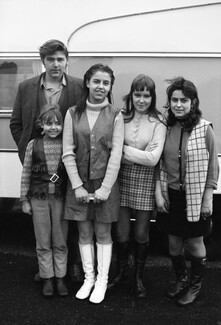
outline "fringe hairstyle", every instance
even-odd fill
[[[122,98],[124,99],[125,105],[124,109],[122,111],[124,118],[125,123],[127,123],[131,121],[134,117],[135,113],[135,108],[133,102],[133,93],[136,91],[141,91],[145,90],[150,91],[150,95],[152,99],[149,107],[146,113],[147,114],[160,120],[158,116],[162,114],[156,109],[156,97],[155,84],[153,80],[148,76],[143,74],[139,74],[132,82],[130,90],[130,92]]]

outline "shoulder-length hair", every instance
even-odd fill
[[[113,85],[115,80],[114,74],[112,70],[109,66],[98,63],[100,64],[96,64],[90,67],[84,75],[83,82],[83,93],[82,97],[78,103],[77,103],[75,111],[75,114],[80,118],[82,114],[86,109],[86,101],[89,95],[89,89],[87,86],[87,84],[95,73],[99,71],[108,73],[111,79],[111,85],[110,90],[107,97],[110,104],[112,104],[113,103],[112,88]]]
[[[195,86],[191,81],[187,80],[182,77],[178,77],[176,78],[167,80],[170,84],[166,90],[167,94],[167,102],[165,106],[168,112],[167,120],[167,124],[168,126],[172,126],[176,123],[177,119],[173,113],[171,109],[171,98],[173,94],[173,92],[177,90],[181,90],[184,96],[190,99],[191,101],[191,108],[189,113],[183,122],[184,122],[184,128],[189,132],[191,132],[194,126],[197,125],[202,115],[202,113],[200,109],[199,108],[199,101],[198,94],[197,90]]]
[[[123,97],[125,104],[124,108],[122,112],[124,116],[125,123],[129,122],[134,118],[135,112],[135,108],[133,102],[133,93],[137,91],[142,91],[146,90],[150,92],[151,99],[151,103],[146,113],[149,116],[159,119],[159,115],[161,114],[156,108],[156,97],[155,84],[153,80],[148,76],[143,74],[139,74],[132,82],[131,86],[130,91],[128,94]]]

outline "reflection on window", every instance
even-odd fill
[[[39,75],[42,71],[42,65],[40,59],[27,58],[15,59],[9,58],[11,59],[0,60],[0,110],[8,110],[12,109],[17,92],[18,87],[19,83],[29,78]]]

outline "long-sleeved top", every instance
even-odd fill
[[[122,149],[124,133],[124,125],[123,118],[120,112],[116,117],[114,123],[114,129],[112,139],[112,146],[110,156],[107,167],[104,179],[102,183],[102,191],[109,194],[113,185],[116,181],[120,165],[120,161],[122,154]],[[66,168],[73,189],[74,189],[84,184],[79,175],[76,161],[75,146],[73,134],[73,126],[71,114],[67,111],[64,124],[63,139],[63,154],[62,158]],[[86,112],[90,130],[92,130],[95,123],[99,114],[100,110],[106,106],[108,102],[106,99],[103,103],[96,105],[91,104],[87,100]]]
[[[165,140],[166,132],[166,126],[157,119],[146,114],[141,114],[135,111],[135,115],[133,119],[129,122],[125,124],[125,132],[124,145],[123,150],[124,158],[131,162],[136,163],[142,165],[151,166],[155,166],[159,160],[162,152]],[[151,141],[157,143],[157,147],[151,151],[147,150],[148,143]]]

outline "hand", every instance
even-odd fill
[[[100,188],[99,189],[95,191],[94,200],[95,203],[101,203],[102,201],[106,201],[108,199],[109,195],[109,191],[105,191],[104,188],[102,191],[102,187]]]
[[[204,200],[201,207],[201,215],[204,220],[208,217],[212,215],[213,209],[212,198],[208,200]]]
[[[89,196],[87,190],[82,186],[79,187],[74,190],[75,191],[75,195],[77,202],[82,203],[89,203]]]
[[[22,201],[22,211],[27,214],[32,215],[32,210],[31,205],[29,201]]]
[[[151,141],[149,142],[148,143],[145,149],[145,150],[149,152],[153,151],[156,147],[157,149],[158,143]]]
[[[169,213],[169,202],[166,201],[163,196],[160,196],[156,197],[156,199],[157,211],[161,213]]]

